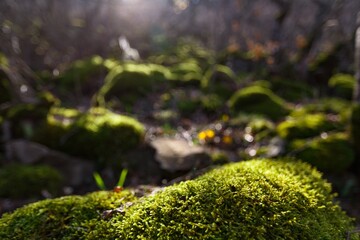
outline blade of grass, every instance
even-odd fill
[[[120,175],[119,180],[117,184],[117,186],[123,187],[125,182],[128,171],[128,169],[123,169]]]
[[[105,190],[106,188],[105,184],[102,178],[99,173],[95,172],[94,171],[93,176],[94,178],[96,183],[100,190]]]

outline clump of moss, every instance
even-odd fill
[[[106,72],[106,69],[104,65],[104,60],[99,56],[94,56],[88,59],[77,60],[73,63],[63,72],[58,76],[55,80],[60,87],[65,91],[72,91],[80,86],[80,88],[85,88],[85,85],[91,84],[90,80],[95,76],[99,75],[103,72]]]
[[[104,80],[104,84],[100,90],[97,99],[100,104],[104,104],[105,100],[106,99],[112,96],[114,96],[119,99],[131,102],[134,97],[145,95],[148,91],[154,88],[157,84],[161,82],[165,82],[166,79],[171,77],[170,71],[165,67],[160,65],[152,64],[141,64],[129,63],[121,66],[114,67],[108,74]]]
[[[298,81],[292,81],[281,79],[275,79],[271,80],[272,88],[276,93],[277,94],[283,98],[289,101],[299,101],[303,99],[306,99],[313,98],[315,94],[314,93],[314,89],[306,83]]]
[[[222,168],[212,171],[195,180],[185,182],[167,188],[161,192],[145,199],[131,208],[122,216],[115,216],[110,220],[111,228],[99,224],[91,237],[97,238],[101,237],[125,239],[233,239],[341,239],[353,228],[351,219],[342,212],[338,205],[334,204],[330,184],[321,178],[321,174],[305,163],[280,160],[253,160],[250,161],[227,165]]]
[[[285,116],[289,111],[287,108],[285,101],[276,95],[269,89],[259,86],[252,86],[238,90],[233,96],[232,96],[228,102],[230,109],[235,112],[241,112],[254,113],[264,115],[272,119],[276,120],[281,118]]]
[[[199,86],[201,84],[202,78],[202,70],[198,63],[195,61],[185,61],[187,62],[182,62],[171,67],[171,74],[172,72],[171,80],[176,82],[177,83],[182,84],[186,84]]]
[[[353,162],[355,158],[353,150],[351,144],[348,139],[346,135],[342,133],[332,133],[334,134],[325,135],[322,137],[317,137],[310,140],[296,140],[290,144],[290,148],[294,151],[297,158],[309,163],[316,167],[320,170],[326,172],[335,173],[339,173],[343,172],[350,167]]]
[[[93,231],[95,225],[100,224],[105,227],[106,226],[110,227],[109,222],[105,219],[113,214],[122,214],[118,213],[105,212],[107,210],[119,208],[128,202],[134,201],[135,197],[128,191],[123,191],[119,193],[101,191],[92,193],[84,196],[70,196],[49,200],[45,200],[34,203],[21,208],[10,214],[4,214],[0,220],[0,238],[5,240],[10,239],[88,239],[86,235]]]
[[[118,156],[126,151],[136,147],[142,140],[144,133],[144,126],[139,122],[133,118],[113,113],[105,109],[98,108],[94,108],[85,113],[81,113],[75,110],[68,109],[56,111],[56,108],[48,115],[47,122],[41,130],[37,132],[34,140],[47,146],[67,153],[71,155],[93,160],[108,160],[115,161]]]
[[[206,71],[202,80],[202,87],[206,90],[211,93],[217,94],[217,95],[223,97],[221,98],[228,99],[231,95],[236,90],[237,86],[235,79],[236,81],[236,76],[232,69],[224,65],[219,65],[219,64],[212,67]]]
[[[350,100],[352,99],[354,86],[356,81],[353,75],[347,74],[339,73],[334,75],[329,79],[328,84],[328,85],[333,91],[336,96]]]
[[[336,129],[337,123],[327,119],[326,115],[318,113],[319,114],[308,114],[296,117],[291,117],[280,123],[277,127],[277,131],[280,137],[285,139],[290,140],[298,138],[304,138],[313,137],[319,135],[320,133]]]
[[[213,170],[199,178],[168,187],[159,192],[136,201],[133,195],[126,191],[119,193],[98,192],[83,197],[75,196],[43,201],[23,207],[10,214],[5,214],[0,220],[0,239],[52,238],[51,239],[183,239],[320,239],[342,239],[353,226],[352,221],[334,202],[330,184],[321,178],[321,174],[307,164],[288,160],[265,160],[255,160],[226,165],[221,168]],[[127,202],[134,202],[133,206],[127,208]]]
[[[360,156],[360,104],[355,104],[352,106],[351,121],[351,130],[350,128],[351,136],[351,140],[357,152],[358,156]]]
[[[48,191],[50,194],[55,195],[59,193],[62,182],[62,177],[58,171],[53,168],[49,166],[42,165],[32,166],[27,165],[11,164],[13,165],[8,165],[0,169],[0,197],[11,198],[18,198],[39,197],[42,195],[41,191]]]

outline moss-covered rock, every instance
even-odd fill
[[[180,183],[137,201],[129,192],[115,193],[100,192],[81,197],[68,197],[43,201],[23,207],[10,214],[5,214],[0,220],[0,239],[34,239],[38,238],[61,239],[343,239],[348,231],[353,229],[352,221],[333,201],[330,184],[321,178],[321,174],[312,168],[308,164],[286,160],[253,160],[229,165],[210,172],[196,179]],[[135,202],[134,206],[128,207],[128,201]]]
[[[8,165],[0,169],[0,197],[11,198],[18,198],[39,197],[42,195],[42,191],[48,191],[50,194],[55,195],[59,193],[62,182],[62,177],[58,171],[48,166],[42,165],[33,166],[25,165],[14,164]]]
[[[143,138],[144,132],[144,126],[136,120],[130,117],[116,114],[105,109],[95,108],[85,113],[81,113],[73,109],[54,109],[48,115],[46,124],[36,134],[33,140],[43,144],[51,148],[66,152],[71,155],[93,160],[109,160],[116,161],[119,154],[134,148],[139,145]]]
[[[289,79],[285,80],[276,78],[271,80],[271,83],[273,91],[280,96],[285,99],[292,102],[296,102],[305,99],[310,99],[314,97],[314,88],[313,88],[304,82],[296,81],[290,81]]]
[[[351,136],[351,140],[355,149],[357,156],[360,156],[360,105],[359,103],[355,103],[352,107],[351,120],[350,128]],[[358,167],[360,167],[360,160],[358,160]]]
[[[283,239],[342,239],[352,227],[350,219],[333,202],[330,185],[321,179],[321,175],[306,164],[297,162],[262,160],[234,163],[206,174],[193,181],[188,181],[168,188],[152,197],[147,198],[127,211],[124,216],[116,216],[110,220],[112,228],[99,225],[92,237],[96,238],[143,239]]]
[[[100,90],[97,99],[100,104],[104,104],[106,99],[113,96],[118,99],[127,101],[132,102],[136,98],[144,95],[148,92],[154,88],[160,83],[171,77],[170,71],[165,67],[160,65],[152,64],[142,64],[128,63],[123,65],[115,67],[109,72],[104,81],[104,84]]]
[[[172,81],[178,83],[176,84],[180,84],[200,86],[203,76],[202,70],[198,63],[195,61],[187,61],[175,65],[171,67],[171,71],[172,75],[170,78]]]
[[[295,117],[290,117],[284,121],[280,123],[277,127],[277,131],[280,137],[285,139],[290,140],[298,138],[304,138],[313,137],[319,135],[320,133],[336,129],[338,124],[336,122],[332,121],[324,114],[319,113],[317,114],[307,114]]]
[[[90,85],[94,85],[94,78],[102,73],[106,73],[106,69],[104,65],[104,60],[99,56],[94,56],[88,59],[77,60],[73,63],[55,79],[57,85],[61,87],[63,91],[74,91],[74,88],[80,88],[83,90]]]
[[[355,158],[353,149],[350,142],[345,134],[341,133],[332,134],[321,137],[317,137],[313,139],[309,140],[296,140],[290,144],[290,149],[295,152],[296,157],[317,167],[319,170],[330,173],[340,173],[345,171],[353,162]]]
[[[352,99],[354,89],[355,81],[355,77],[352,75],[339,73],[334,75],[329,79],[328,84],[330,88],[336,96],[350,100]]]
[[[224,99],[227,99],[233,94],[237,87],[236,78],[236,76],[232,69],[227,66],[218,64],[211,67],[206,72],[202,80],[202,87],[207,91],[211,93],[214,93],[220,96]]]
[[[51,200],[44,200],[26,206],[17,210],[11,214],[4,214],[0,221],[0,238],[4,240],[11,239],[88,239],[87,236],[89,233],[94,231],[94,226],[98,224],[105,226],[111,227],[108,221],[103,218],[107,218],[106,213],[111,216],[111,212],[105,212],[106,210],[113,209],[120,207],[128,202],[132,201],[136,198],[128,191],[123,191],[119,193],[107,192],[95,192],[82,197],[80,196],[69,196]],[[122,214],[114,212],[113,214]]]
[[[243,112],[260,114],[276,120],[281,118],[285,116],[289,111],[286,105],[285,101],[276,95],[269,89],[259,86],[252,86],[238,90],[228,101],[229,108],[234,112]]]

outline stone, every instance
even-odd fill
[[[70,156],[60,152],[50,149],[43,145],[26,140],[22,139],[6,142],[6,156],[9,163],[12,161],[17,162],[24,164],[45,164],[53,167],[59,171],[63,175],[65,185],[74,187],[79,186],[83,184],[87,184],[92,181],[92,175],[94,171],[94,167],[92,162]]]
[[[179,171],[190,170],[194,168],[200,168],[209,165],[211,161],[209,156],[202,147],[190,145],[186,140],[173,138],[161,137],[151,142],[150,145],[156,149],[155,159],[159,162],[162,169],[171,172]]]

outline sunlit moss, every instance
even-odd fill
[[[25,165],[13,164],[11,165],[5,166],[0,169],[0,197],[11,198],[18,198],[39,197],[42,195],[42,191],[47,191],[50,193],[55,195],[59,193],[62,181],[62,177],[58,171],[48,166],[38,165],[40,166],[31,166]]]
[[[345,171],[353,162],[355,158],[353,149],[350,142],[345,134],[341,133],[337,133],[328,135],[326,134],[321,137],[317,137],[313,139],[309,140],[297,140],[291,143],[290,148],[295,154],[296,157],[315,166],[320,170],[325,172],[336,173],[340,173]]]
[[[224,98],[228,99],[235,90],[236,88],[236,76],[232,69],[224,65],[218,65],[211,66],[205,73],[201,83],[203,88],[207,91],[211,93],[214,93],[223,98]]]
[[[230,165],[214,170],[195,180],[181,183],[167,188],[155,195],[147,198],[129,209],[124,216],[115,216],[110,220],[111,228],[98,224],[90,236],[94,238],[103,237],[109,239],[117,238],[122,239],[342,239],[348,230],[353,228],[351,221],[333,201],[330,185],[325,181],[321,179],[321,174],[304,163],[279,160],[255,160]]]
[[[127,202],[135,201],[135,197],[128,191],[123,191],[119,193],[109,192],[101,192],[96,192],[83,196],[70,196],[49,200],[45,200],[34,203],[21,208],[10,214],[4,214],[0,220],[0,238],[4,240],[11,239],[88,239],[87,236],[94,228],[98,224],[112,228],[107,219],[106,210],[114,209],[120,207]]]
[[[0,51],[0,66],[4,68],[8,68],[8,60],[6,56],[2,53]]]
[[[128,190],[119,193],[97,192],[82,197],[74,196],[42,201],[23,207],[10,214],[5,214],[0,220],[0,239],[169,239],[342,239],[348,231],[353,229],[352,221],[334,202],[330,184],[321,178],[321,174],[307,164],[291,160],[270,160],[262,159],[230,164],[211,171],[196,179],[168,187],[157,193],[138,200]],[[126,202],[133,202],[131,206]]]
[[[196,61],[188,61],[177,64],[171,67],[171,71],[172,75],[171,80],[176,81],[180,83],[189,83],[195,85],[200,85],[203,76],[201,67],[199,65]]]
[[[335,95],[346,99],[352,99],[354,86],[355,84],[355,78],[353,75],[340,73],[332,76],[329,80],[328,84],[329,86],[333,91]]]
[[[120,154],[128,150],[136,147],[142,140],[144,133],[144,126],[136,120],[130,117],[116,114],[105,109],[99,108],[94,108],[85,113],[81,113],[73,109],[53,109],[49,114],[47,118],[47,123],[37,133],[34,140],[55,149],[60,150],[72,155],[93,160],[109,160],[116,161]]]
[[[298,138],[302,138],[313,137],[319,135],[320,133],[336,129],[337,127],[337,123],[332,121],[328,120],[325,114],[306,114],[301,116],[289,118],[282,122],[277,126],[277,132],[281,137],[289,140]]]
[[[103,64],[103,59],[99,56],[94,56],[88,59],[87,59],[78,60],[73,63],[55,79],[56,84],[60,86],[62,90],[69,91],[73,91],[74,89],[79,87],[84,88],[86,83],[87,85],[94,84],[88,81],[102,72],[107,72]]]
[[[105,100],[110,97],[113,96],[119,99],[127,101],[131,101],[130,97],[132,98],[144,95],[151,90],[159,86],[160,83],[171,77],[170,71],[165,67],[160,65],[152,64],[144,64],[128,63],[116,67],[111,70],[106,77],[104,81],[104,84],[98,93],[97,100],[101,105],[105,105]]]
[[[267,116],[273,119],[278,119],[285,116],[289,111],[284,100],[283,100],[272,92],[272,91],[266,88],[258,86],[253,86],[245,88],[239,90],[232,96],[228,102],[230,109],[235,112],[239,112],[254,113]]]

